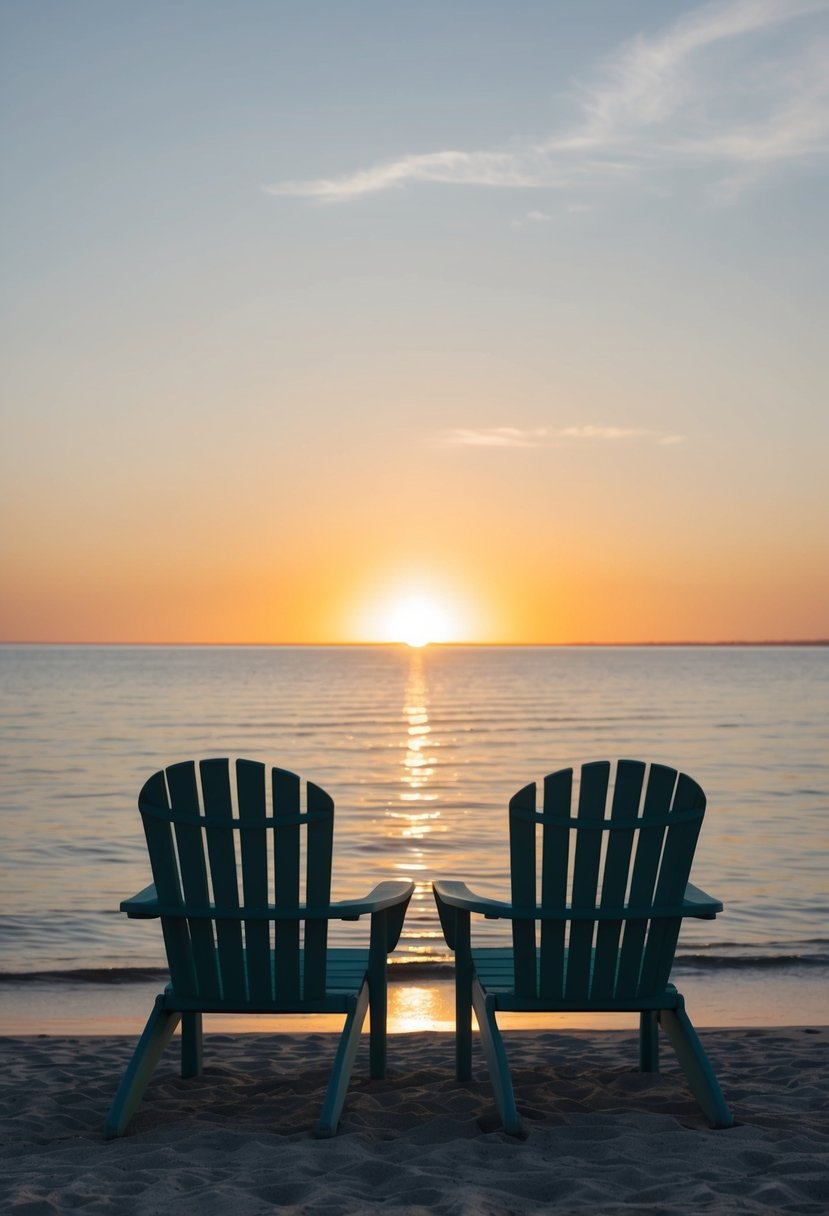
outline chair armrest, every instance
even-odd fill
[[[165,917],[192,920],[235,921],[285,921],[356,920],[367,914],[373,915],[400,908],[404,911],[414,890],[414,884],[403,880],[393,880],[378,884],[364,899],[340,901],[317,907],[300,904],[284,907],[274,905],[254,906],[217,906],[213,904],[195,905],[183,900],[179,903],[163,904],[157,897],[155,886],[150,886],[130,899],[122,902],[120,906],[129,916],[143,918]]]
[[[464,882],[452,880],[438,880],[433,883],[433,889],[439,910],[441,904],[463,911],[479,913],[490,919],[509,918],[514,917],[515,909],[511,903],[490,898],[471,891]]]
[[[131,898],[124,900],[120,903],[120,910],[127,913],[129,918],[147,919],[156,918],[160,915],[159,908],[160,907],[155,886],[151,884]]]
[[[718,913],[723,912],[723,904],[689,882],[686,887],[683,906],[685,915],[707,919],[714,919]]]
[[[492,899],[471,891],[463,882],[440,880],[432,883],[439,913],[449,907],[463,912],[481,914],[489,919],[569,921],[668,918],[685,916],[712,919],[723,910],[723,904],[689,883],[682,904],[658,908],[647,905],[640,908],[608,908],[596,907],[574,908],[517,907],[509,902]]]
[[[414,882],[402,880],[393,880],[380,883],[366,899],[375,906],[371,914],[370,954],[370,975],[374,975],[376,983],[385,971],[385,956],[395,950],[399,940],[409,903],[415,888]]]
[[[404,880],[389,880],[380,883],[362,899],[341,901],[330,904],[326,914],[332,919],[355,920],[366,914],[373,914],[397,907],[402,904],[407,904],[414,891],[414,883]]]

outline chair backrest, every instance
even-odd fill
[[[233,768],[227,758],[178,763],[154,774],[143,787],[139,801],[157,895],[162,906],[162,926],[173,986],[178,996],[246,1007],[314,1000],[325,997],[327,922],[322,918],[305,921],[303,952],[300,948],[300,919],[275,920],[269,909],[327,908],[330,897],[334,802],[327,793],[308,781],[306,788],[306,810],[301,810],[301,782],[296,774],[273,767],[268,798],[266,765],[240,758]],[[306,833],[305,899],[301,887],[301,830]]]
[[[540,925],[540,965],[536,968],[536,919],[513,921],[516,994],[586,1007],[628,1002],[634,1005],[664,991],[669,977],[682,917],[679,913],[706,804],[704,791],[691,778],[663,765],[620,759],[612,783],[610,762],[589,763],[581,767],[577,805],[573,808],[573,769],[565,769],[548,775],[543,782],[543,806],[538,810],[536,783],[522,788],[510,801],[510,851],[513,906],[536,910]],[[540,898],[537,893],[537,835],[541,837]]]

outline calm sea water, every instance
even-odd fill
[[[155,968],[164,964],[158,925],[126,921],[117,904],[150,881],[136,797],[146,776],[177,759],[243,755],[292,769],[326,787],[336,802],[334,899],[360,894],[385,877],[411,877],[418,885],[398,954],[409,961],[447,959],[429,887],[433,877],[463,877],[488,893],[508,895],[506,802],[519,786],[570,763],[623,756],[665,762],[687,771],[703,785],[710,799],[693,874],[695,882],[724,901],[727,911],[715,922],[691,922],[682,932],[678,962],[686,969],[829,969],[829,907],[826,854],[829,813],[829,648],[466,648],[460,647],[182,648],[1,647],[0,660],[0,973],[101,975],[108,968]],[[338,942],[354,941],[354,924],[338,929]]]

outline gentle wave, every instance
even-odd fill
[[[12,984],[122,985],[150,982],[169,983],[169,973],[163,967],[104,967],[102,968],[50,969],[35,971],[0,971],[0,985]],[[389,964],[392,979],[400,978],[404,975],[418,979],[449,979],[454,973],[454,969],[448,962],[390,959]]]
[[[127,984],[153,980],[169,980],[169,973],[161,968],[139,967],[119,967],[117,968],[87,968],[32,971],[0,971],[0,984],[15,983],[47,983],[62,982],[74,984]]]
[[[738,971],[829,968],[829,951],[816,953],[796,953],[765,955],[752,954],[714,955],[705,953],[683,955],[678,953],[673,964],[676,971],[693,971],[697,972],[731,970]],[[41,983],[54,983],[106,985],[130,984],[154,981],[167,982],[169,975],[163,967],[138,967],[88,968],[49,969],[36,971],[0,971],[0,984]],[[391,979],[401,978],[447,980],[453,977],[455,969],[450,958],[444,961],[397,958],[388,960]]]
[[[762,956],[750,954],[741,955],[677,954],[674,961],[675,968],[679,970],[707,971],[732,969],[739,970],[760,970],[794,968],[829,968],[829,952],[817,954],[794,953]]]

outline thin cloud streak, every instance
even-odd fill
[[[468,428],[454,428],[441,434],[437,440],[444,446],[465,446],[491,448],[541,448],[559,445],[562,441],[593,442],[611,442],[623,440],[641,440],[661,445],[674,445],[684,442],[684,436],[660,432],[645,428],[631,428],[603,425],[588,424],[561,428],[541,427],[524,429],[512,427]]]
[[[509,188],[564,188],[597,183],[608,178],[630,175],[634,168],[624,162],[592,159],[553,167],[546,147],[541,145],[516,152],[480,151],[470,152],[454,150],[418,155],[410,155],[338,178],[278,183],[264,188],[271,195],[294,195],[324,201],[343,201],[416,181]]]
[[[331,202],[345,201],[417,181],[502,188],[574,189],[676,168],[706,166],[718,177],[730,165],[721,194],[725,202],[775,169],[795,162],[812,162],[829,152],[829,110],[825,67],[829,44],[814,34],[789,52],[767,39],[802,18],[829,12],[829,0],[715,0],[684,15],[662,34],[647,38],[643,34],[622,45],[598,70],[594,84],[576,91],[582,119],[571,129],[555,133],[545,140],[508,150],[447,150],[408,155],[334,178],[282,182],[266,187],[267,192]],[[767,38],[760,72],[739,60],[747,39]]]

